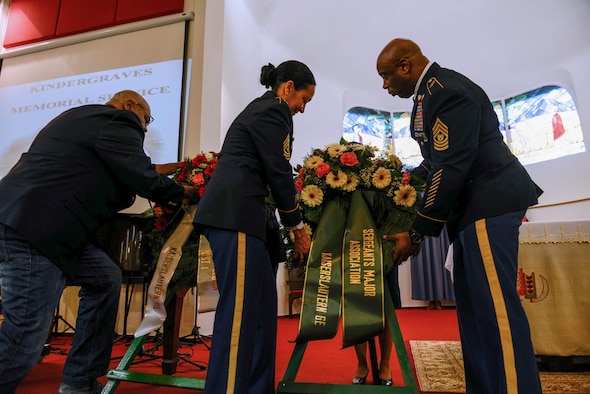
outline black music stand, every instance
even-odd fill
[[[190,289],[194,296],[194,325],[190,333],[180,338],[182,344],[189,344],[192,346],[197,344],[201,344],[205,346],[210,351],[210,345],[205,342],[202,338],[207,338],[211,339],[211,336],[202,336],[199,331],[200,327],[197,325],[198,307],[198,287],[196,286]]]
[[[152,258],[151,251],[148,243],[144,242],[146,229],[151,219],[135,215],[118,213],[112,219],[97,230],[96,235],[96,242],[121,269],[125,288],[125,303],[123,319],[123,335],[116,337],[115,342],[130,338],[127,332],[127,325],[135,284],[140,283],[142,287],[142,306],[145,305],[147,286],[149,282],[149,262]]]
[[[53,336],[56,337],[64,334],[69,330],[75,333],[75,327],[66,320],[65,319],[60,313],[60,302],[58,302],[55,312],[52,324],[53,330],[52,328]],[[60,322],[61,321],[65,326],[65,328],[60,332],[58,327]]]

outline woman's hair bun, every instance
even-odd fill
[[[266,65],[262,66],[260,78],[260,83],[266,87],[266,88],[273,87],[275,86],[277,74],[276,73],[276,69],[274,65],[270,63],[267,64],[269,65]]]

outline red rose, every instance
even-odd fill
[[[180,172],[178,176],[178,180],[179,182],[183,182],[187,180],[188,176],[188,172],[187,170],[183,168]]]
[[[156,220],[155,226],[158,231],[162,231],[165,230],[168,225],[168,221],[166,218],[162,217],[161,217]]]
[[[345,165],[351,167],[349,166],[353,166],[359,162],[357,157],[355,153],[353,152],[345,152],[347,153],[343,153],[340,157],[340,162]]]
[[[205,168],[203,172],[206,174],[204,175],[211,176],[215,169],[215,167],[213,166],[209,166]]]
[[[302,191],[304,187],[304,183],[302,179],[298,178],[297,180],[296,178],[295,185],[297,193]]]
[[[301,178],[303,178],[305,173],[305,167],[301,167],[299,171],[298,176]]]
[[[199,186],[204,184],[205,182],[204,176],[203,173],[196,173],[191,179],[191,181],[194,185]]]
[[[205,155],[196,155],[192,160],[192,166],[194,167],[206,162],[207,160]]]
[[[405,172],[404,170],[403,177],[401,183],[403,185],[405,185],[409,184],[411,179],[411,175],[409,171],[407,169]]]
[[[163,216],[163,208],[160,206],[154,206],[154,215],[159,218]]]
[[[318,177],[321,178],[327,175],[330,171],[330,165],[324,162],[322,162],[315,168],[315,172]]]

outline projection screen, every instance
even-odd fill
[[[181,158],[179,145],[182,137],[182,98],[187,93],[183,87],[188,79],[185,70],[190,70],[184,64],[185,20],[165,25],[93,40],[3,59],[0,74],[0,177],[4,176],[28,147],[39,130],[52,118],[71,107],[87,104],[105,104],[116,91],[127,89],[138,91],[150,104],[155,121],[149,126],[145,142],[145,150],[155,164],[176,161]]]

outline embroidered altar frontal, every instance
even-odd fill
[[[533,346],[536,355],[559,356],[590,356],[590,281],[590,221],[568,221],[566,222],[533,222],[523,223],[520,230],[519,269],[517,288],[530,324]]]

